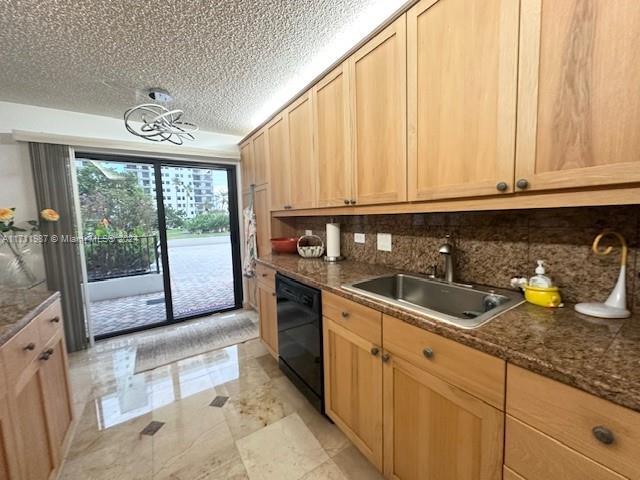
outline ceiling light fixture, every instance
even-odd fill
[[[150,141],[160,142],[167,141],[176,145],[183,145],[184,139],[195,140],[194,133],[198,130],[198,126],[189,122],[181,121],[184,111],[179,109],[170,110],[161,103],[166,104],[174,100],[166,90],[160,89],[151,89],[148,93],[148,97],[160,103],[145,103],[135,106],[125,111],[124,116],[125,128],[132,134]]]

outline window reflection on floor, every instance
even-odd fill
[[[232,346],[183,360],[148,372],[133,374],[135,367],[135,347],[116,350],[112,352],[113,369],[116,380],[116,391],[99,397],[95,400],[99,428],[103,430],[130,420],[177,401],[239,378],[240,372],[237,346]]]

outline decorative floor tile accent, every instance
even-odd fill
[[[152,421],[141,431],[141,435],[145,435],[152,436],[156,434],[164,425],[164,422],[156,421]]]
[[[210,404],[211,407],[219,407],[219,408],[223,407],[229,398],[230,397],[224,396],[216,396],[212,402]]]

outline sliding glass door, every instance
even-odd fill
[[[173,314],[175,318],[183,318],[208,312],[227,309],[235,305],[234,285],[233,252],[231,237],[231,220],[229,198],[229,175],[227,170],[189,166],[163,165],[161,169],[165,223],[167,228],[167,247],[170,270]]]
[[[99,339],[240,307],[242,300],[237,211],[234,168],[230,166],[165,162],[161,160],[76,153],[76,169],[87,278],[87,303],[94,337]]]

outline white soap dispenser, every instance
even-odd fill
[[[548,288],[552,286],[552,282],[550,278],[545,275],[544,260],[537,260],[537,266],[535,270],[536,275],[532,276],[529,281],[529,287]]]

